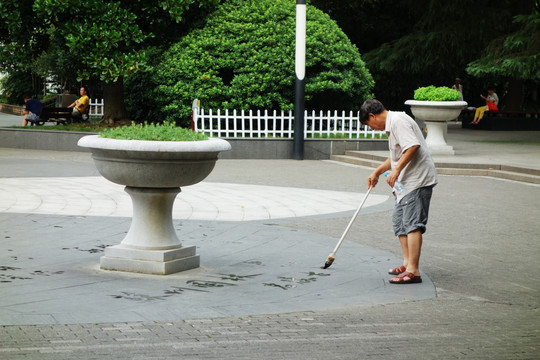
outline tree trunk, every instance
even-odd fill
[[[507,93],[505,94],[504,109],[510,111],[517,111],[521,110],[521,107],[523,95],[523,90],[524,80],[510,80],[508,84]]]
[[[105,98],[104,119],[107,123],[112,124],[115,122],[128,119],[128,116],[125,104],[124,97],[124,91],[123,78],[121,77],[115,82],[110,82],[105,84],[105,90],[104,92]]]

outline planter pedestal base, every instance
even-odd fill
[[[425,121],[427,128],[427,134],[426,141],[431,155],[455,155],[455,152],[452,146],[447,144],[446,139],[446,131],[447,125],[446,121],[442,122],[438,121]]]
[[[175,198],[181,190],[180,188],[142,188],[126,186],[125,191],[131,196],[133,207],[133,216],[130,228],[126,236],[119,245],[107,247],[105,253],[100,262],[101,269],[119,271],[165,275],[199,267],[200,259],[196,252],[196,246],[182,247],[173,225],[172,210]]]
[[[107,247],[105,250],[105,256],[101,257],[100,265],[101,269],[106,270],[120,271],[161,275],[165,275],[200,267],[200,257],[196,253],[196,247],[192,246],[166,250],[150,250],[136,249],[120,245]]]

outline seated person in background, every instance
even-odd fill
[[[457,90],[461,94],[459,100],[459,101],[463,101],[464,100],[463,93],[463,85],[459,82],[461,81],[460,78],[456,78],[455,80],[455,84],[450,88]]]
[[[35,121],[39,120],[40,115],[44,104],[36,98],[29,96],[25,96],[25,109],[23,112],[24,116],[22,126],[27,126],[28,120]]]
[[[87,91],[87,88],[84,86],[80,88],[80,93],[81,97],[70,105],[68,107],[73,109],[72,116],[82,118],[86,111],[90,103]]]
[[[486,101],[486,106],[484,106],[477,108],[475,112],[475,116],[473,120],[470,124],[479,124],[479,123],[483,117],[485,111],[494,110],[495,110],[496,112],[499,101],[498,95],[494,92],[493,88],[488,88],[488,96],[486,97],[482,95],[479,96]]]

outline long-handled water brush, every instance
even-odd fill
[[[336,254],[344,239],[353,223],[358,215],[364,204],[367,198],[373,187],[371,186],[370,186],[363,199],[353,216],[337,244],[333,251],[329,254],[323,267],[321,268],[325,269],[331,266],[335,259]]]

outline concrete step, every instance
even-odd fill
[[[439,162],[435,161],[435,165],[438,173],[446,175],[486,176],[530,183],[540,184],[540,170],[505,165],[491,164],[459,163],[453,163]],[[366,152],[357,151],[346,151],[344,155],[332,155],[330,159],[336,161],[374,168],[378,167],[387,157]]]
[[[346,157],[347,156],[357,157],[360,158],[374,160],[379,161],[383,161],[387,158],[385,157],[387,156],[374,154],[370,152],[367,152],[355,150],[349,150],[345,152]]]
[[[357,165],[375,168],[379,166],[381,162],[380,160],[372,160],[360,157],[355,156],[343,155],[331,155],[330,160],[342,162]]]
[[[505,171],[493,169],[483,169],[465,168],[461,168],[437,167],[437,171],[439,174],[450,175],[458,175],[481,176],[486,176],[529,183],[540,184],[540,176],[532,175],[520,172]]]

